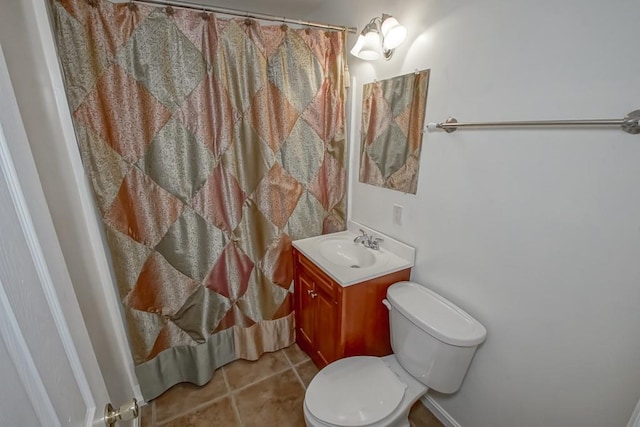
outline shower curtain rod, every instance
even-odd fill
[[[315,22],[284,17],[280,17],[273,15],[265,14],[207,5],[193,3],[189,2],[169,0],[131,0],[135,3],[168,6],[180,8],[214,12],[229,15],[255,19],[302,25],[303,26],[321,28],[341,31],[345,31],[349,33],[357,33],[357,28]]]
[[[448,133],[452,133],[460,127],[463,128],[511,127],[564,126],[571,127],[594,126],[620,126],[623,131],[632,134],[640,134],[640,110],[634,110],[622,119],[598,119],[576,120],[552,120],[530,121],[515,121],[493,122],[459,122],[453,117],[449,117],[445,122],[428,124],[428,130],[443,130]]]

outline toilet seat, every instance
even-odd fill
[[[315,417],[329,424],[347,426],[364,426],[373,424],[385,418],[395,410],[403,399],[407,386],[398,377],[379,357],[358,356],[339,360],[322,369],[314,378],[309,385],[306,393],[305,402],[310,413]]]

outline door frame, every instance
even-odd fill
[[[70,282],[35,168],[28,147],[28,142],[17,106],[3,52],[0,44],[0,176],[5,183],[12,206],[20,226],[20,234],[28,251],[38,282],[9,283],[0,281],[0,334],[36,416],[42,425],[63,425],[67,420],[60,419],[50,397],[52,392],[65,393],[67,385],[74,384],[84,408],[84,426],[94,425],[103,418],[102,410],[98,410],[98,405],[110,400]],[[64,360],[59,366],[62,373],[71,373],[55,381],[56,372],[50,372],[52,366],[42,366],[42,356],[34,353],[42,349],[41,342],[27,336],[35,328],[44,333],[46,329],[56,334],[64,354],[48,354],[53,362]],[[42,310],[42,305],[30,306],[28,297],[38,295],[38,301],[44,301],[54,325],[39,326],[23,320],[31,319],[30,310]],[[28,268],[23,265],[6,271],[8,277],[21,277],[21,268]],[[60,389],[48,390],[45,381],[52,387],[52,381]]]
[[[143,404],[144,400],[135,372],[135,368],[122,313],[121,303],[114,282],[115,278],[102,227],[97,211],[91,188],[82,163],[68,102],[66,96],[63,78],[55,44],[49,11],[46,0],[31,0],[34,17],[34,25],[37,29],[47,70],[55,108],[64,138],[64,148],[69,159],[87,232],[86,238],[92,249],[92,253],[97,267],[92,282],[84,284],[98,289],[96,293],[100,295],[100,303],[108,308],[108,317],[96,320],[110,324],[108,330],[112,334],[111,345],[117,347],[119,358],[118,362],[123,365],[128,387],[139,402]],[[87,328],[93,337],[94,332],[91,324],[87,323]]]
[[[84,426],[91,426],[96,416],[97,405],[90,387],[72,337],[52,279],[47,267],[43,252],[37,236],[9,154],[2,123],[0,126],[0,173],[4,172],[4,178],[7,182],[12,200],[30,253],[33,259],[35,268],[42,284],[42,289],[62,344],[74,375],[74,379],[86,408]],[[61,424],[27,344],[5,288],[5,284],[0,279],[0,336],[4,341],[10,356],[25,387],[28,397],[41,425],[51,425],[52,421],[57,420]],[[109,400],[107,395],[104,399]]]

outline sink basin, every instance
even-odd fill
[[[292,241],[292,245],[299,253],[315,264],[341,286],[346,287],[412,267],[415,253],[414,249],[392,238],[349,220],[347,230]],[[367,234],[384,239],[378,251],[365,247],[361,244],[354,243],[354,239],[361,234],[363,229]]]
[[[368,249],[360,244],[356,244],[351,240],[347,238],[331,238],[324,241],[320,244],[320,255],[324,257],[327,261],[342,267],[357,268],[364,268],[372,265],[377,261],[372,249]]]

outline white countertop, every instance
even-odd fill
[[[346,231],[297,240],[292,243],[295,248],[313,262],[336,282],[344,287],[405,269],[413,267],[415,256],[415,249],[401,242],[352,221],[349,221]],[[384,239],[380,244],[379,251],[366,248],[374,254],[376,260],[372,265],[358,268],[344,267],[331,262],[320,252],[321,244],[330,239],[344,239],[350,242],[360,234],[359,229],[364,230],[367,234]]]

